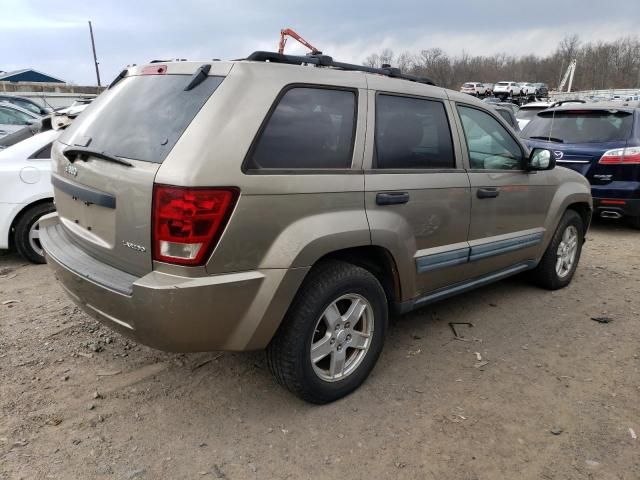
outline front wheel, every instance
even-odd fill
[[[32,206],[22,213],[15,226],[14,233],[14,242],[16,249],[20,255],[33,263],[45,263],[44,252],[40,240],[38,221],[43,216],[56,210],[53,203],[48,202]]]
[[[584,240],[584,224],[581,216],[575,210],[567,210],[563,216],[552,239],[539,264],[532,272],[534,281],[542,287],[552,290],[563,288],[571,282],[578,265]]]
[[[308,402],[319,404],[329,403],[354,391],[367,377],[373,368],[382,350],[388,319],[387,302],[384,290],[375,276],[363,268],[345,262],[329,261],[313,268],[302,286],[277,332],[267,348],[267,363],[278,383]]]

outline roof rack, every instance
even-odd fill
[[[359,65],[339,62],[335,62],[331,56],[320,54],[313,54],[301,56],[295,55],[280,54],[276,52],[260,51],[255,51],[243,60],[262,62],[280,63],[294,65],[312,64],[318,66],[335,68],[348,71],[359,71],[383,75],[419,83],[431,85],[435,86],[435,83],[429,78],[415,76],[402,73],[400,69],[391,67],[386,65],[381,68],[370,67]]]

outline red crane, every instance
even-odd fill
[[[287,40],[287,36],[291,37],[306,47],[310,50],[312,54],[321,54],[322,52],[312,45],[306,40],[300,36],[297,32],[289,28],[281,30],[280,34],[280,38],[278,52],[279,54],[283,54],[284,50]]]

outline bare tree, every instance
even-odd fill
[[[577,35],[569,35],[560,41],[555,51],[550,55],[543,57],[528,55],[517,57],[501,53],[490,56],[473,56],[463,51],[458,57],[452,57],[439,48],[424,49],[416,53],[404,52],[396,57],[390,49],[370,55],[364,61],[365,65],[378,67],[386,63],[399,67],[402,71],[431,78],[439,85],[450,88],[457,88],[463,83],[469,81],[492,82],[503,80],[543,82],[553,87],[557,86],[570,61],[576,58],[578,65],[574,80],[574,89],[640,88],[640,39],[636,36],[624,37],[612,42],[591,42],[583,43]]]

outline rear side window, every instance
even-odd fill
[[[67,145],[90,146],[92,150],[97,150],[121,157],[157,163],[162,163],[175,144],[210,96],[222,82],[224,78],[211,76],[190,90],[184,90],[191,80],[190,75],[145,75],[129,77],[122,80],[111,89],[102,93],[62,135],[60,141]]]
[[[351,167],[356,116],[356,95],[354,91],[309,87],[294,87],[286,91],[271,114],[252,151],[247,164],[247,169],[345,169]]]
[[[443,102],[380,94],[376,97],[376,122],[375,133],[376,155],[376,169],[439,169],[456,168],[451,134]]]
[[[540,139],[548,138],[555,143],[594,143],[620,141],[625,141],[630,137],[633,123],[633,115],[629,112],[592,111],[585,110],[581,111],[548,111],[539,113],[527,126],[524,131],[524,137]]]

